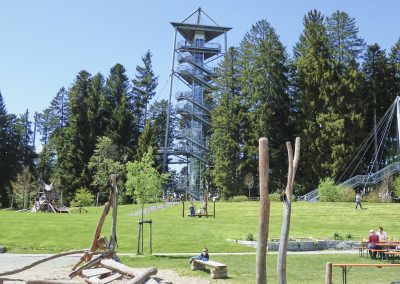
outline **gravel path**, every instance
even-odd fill
[[[23,280],[61,280],[66,283],[85,283],[84,278],[76,277],[71,280],[68,276],[73,265],[77,263],[81,255],[72,255],[58,258],[45,262],[19,273],[1,277],[9,279],[14,279],[14,281],[8,280],[4,281],[4,283],[17,283],[21,284]],[[50,255],[36,254],[37,255],[14,254],[4,253],[6,254],[0,254],[0,273],[2,273],[23,267]],[[169,284],[173,283],[182,284],[206,284],[211,282],[206,279],[183,276],[178,275],[174,270],[158,270],[157,274],[149,279],[146,283],[151,284]],[[113,281],[113,283],[118,283],[123,284],[129,282],[129,279],[122,279],[124,280]],[[146,268],[135,268],[134,270],[139,273]]]

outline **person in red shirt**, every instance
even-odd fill
[[[368,248],[371,249],[380,249],[380,247],[375,244],[378,243],[379,243],[379,236],[376,234],[375,233],[373,229],[370,230],[369,239],[369,243]],[[376,252],[369,251],[372,260],[376,258]]]

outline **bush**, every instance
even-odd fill
[[[94,196],[88,189],[84,188],[81,188],[76,191],[74,199],[71,203],[72,208],[73,207],[84,206],[90,206],[92,205],[94,200]]]
[[[368,193],[366,197],[364,197],[364,201],[369,202],[376,203],[380,203],[382,201],[381,198],[381,197],[378,191],[377,190],[373,190]]]
[[[248,201],[248,197],[244,196],[235,196],[231,198],[230,201],[233,202],[243,202]]]
[[[252,233],[248,233],[246,237],[246,240],[249,241],[255,241],[254,235]]]
[[[269,195],[269,197],[271,202],[281,202],[281,195],[277,192],[275,192]]]
[[[338,199],[338,201],[347,202],[353,202],[355,199],[355,193],[354,189],[353,189],[349,187],[337,187]]]
[[[320,183],[318,187],[319,200],[322,202],[334,202],[339,200],[339,194],[338,187],[334,185],[334,181],[330,178],[326,178],[321,182]]]

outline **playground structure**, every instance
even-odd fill
[[[71,213],[68,207],[62,205],[57,207],[57,202],[62,200],[60,194],[54,191],[54,181],[49,185],[43,182],[40,183],[38,189],[37,196],[35,199],[34,205],[31,210],[31,212],[36,212],[43,211],[41,212],[62,213]]]

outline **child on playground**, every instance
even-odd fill
[[[202,252],[199,256],[195,256],[191,257],[190,262],[189,261],[190,265],[194,259],[196,259],[204,261],[208,261],[209,259],[208,249],[206,248],[204,248]]]

